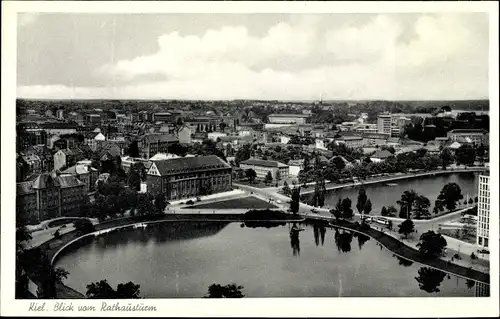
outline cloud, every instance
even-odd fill
[[[94,72],[95,77],[108,79],[112,86],[105,88],[79,88],[71,89],[55,86],[19,87],[20,94],[46,94],[50,95],[77,94],[95,97],[100,94],[115,98],[157,98],[216,99],[248,98],[265,99],[317,99],[322,92],[325,99],[442,99],[487,97],[488,87],[487,53],[488,36],[470,32],[471,21],[461,15],[420,15],[411,26],[412,37],[406,41],[400,41],[408,27],[392,15],[377,15],[365,23],[353,25],[345,24],[335,29],[321,28],[321,19],[314,15],[295,15],[287,22],[278,22],[260,36],[254,36],[245,25],[229,26],[208,30],[202,35],[182,35],[178,32],[172,32],[161,35],[157,40],[158,48],[157,52],[104,65]]]

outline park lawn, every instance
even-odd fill
[[[460,236],[457,237],[456,230],[448,229],[443,229],[439,230],[439,233],[456,239],[464,241],[471,244],[475,244],[476,242],[476,237],[471,235],[465,238],[461,236],[461,230],[460,232]]]
[[[203,208],[208,209],[233,209],[237,208],[250,209],[259,209],[274,208],[278,208],[272,204],[258,198],[249,196],[251,197],[247,197],[227,200],[203,204],[195,205],[190,206],[189,208],[193,207],[203,209]]]

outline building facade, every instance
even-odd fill
[[[359,136],[344,136],[336,140],[336,143],[339,144],[343,144],[351,148],[362,148],[364,142],[363,137]]]
[[[256,159],[251,159],[246,160],[240,163],[240,168],[247,170],[252,168],[256,173],[257,180],[258,179],[264,180],[268,173],[270,172],[274,182],[276,182],[276,177],[279,171],[280,180],[286,178],[289,176],[289,166],[285,164],[276,161]]]
[[[269,123],[276,124],[306,124],[308,117],[309,119],[309,115],[301,114],[270,114],[268,117]]]
[[[232,170],[231,166],[223,161],[218,157],[214,155],[208,156],[185,157],[152,162],[151,166],[147,173],[147,190],[154,195],[159,194],[165,194],[168,200],[175,200],[199,196],[208,193],[218,193],[232,190]],[[205,193],[201,190],[205,188]]]
[[[379,114],[377,120],[377,132],[380,133],[387,134],[391,137],[391,130],[392,126],[391,124],[392,118],[390,114]]]
[[[179,142],[179,140],[176,136],[169,134],[152,134],[144,136],[141,140],[138,141],[138,145],[140,152],[140,156],[143,158],[148,159],[158,153],[168,153],[168,148],[169,146]]]
[[[482,144],[485,145],[489,145],[489,135],[487,131],[480,129],[455,129],[447,133],[447,137],[451,140],[461,143],[472,143],[478,145]]]
[[[476,235],[477,239],[476,244],[480,247],[485,249],[489,249],[489,236],[490,214],[490,178],[489,174],[479,175],[478,192],[478,218]]]
[[[98,178],[98,170],[92,167],[89,163],[83,164],[79,163],[63,171],[62,174],[69,174],[75,177],[86,185],[86,192],[93,192],[95,189],[95,184]]]
[[[64,174],[58,175],[53,172],[51,173],[45,173],[35,176],[30,180],[25,182],[17,183],[16,196],[16,213],[18,217],[23,217],[30,223],[36,223],[45,220],[63,216],[78,216],[85,202],[85,198],[87,194],[85,189],[86,185],[75,177],[69,174]]]

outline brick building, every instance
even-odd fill
[[[171,134],[150,134],[145,136],[138,141],[138,145],[140,152],[140,156],[143,158],[148,159],[158,153],[168,153],[168,147],[171,145],[179,142],[179,139],[175,136]]]
[[[212,193],[217,193],[231,190],[232,180],[232,170],[231,166],[223,161],[218,157],[213,154],[208,156],[188,157],[171,159],[153,162],[147,173],[147,188],[149,193],[156,194],[161,193],[165,194],[168,200],[175,200],[183,198],[194,197],[200,195],[200,190],[203,186]]]
[[[86,185],[75,177],[69,174],[58,174],[52,172],[35,175],[28,181],[17,183],[16,196],[16,212],[18,216],[22,216],[32,223],[34,223],[53,218],[64,216],[78,216],[87,196],[85,189]]]

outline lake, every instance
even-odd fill
[[[368,237],[317,225],[300,223],[301,232],[290,232],[291,224],[283,224],[276,227],[247,227],[239,223],[199,222],[164,222],[143,228],[120,230],[89,239],[87,243],[68,249],[57,261],[56,266],[64,268],[71,273],[64,283],[85,294],[87,284],[105,279],[115,288],[117,284],[131,281],[140,285],[141,297],[150,298],[198,298],[206,295],[209,285],[216,283],[223,285],[234,283],[244,286],[243,293],[246,297],[380,297],[415,296],[419,297],[464,296],[485,295],[484,286],[398,258]]]
[[[401,195],[404,191],[412,189],[428,198],[431,203],[430,211],[431,213],[436,199],[444,185],[448,183],[457,183],[460,187],[465,201],[469,197],[475,198],[477,195],[478,179],[479,173],[474,172],[468,173],[455,173],[402,180],[397,180],[392,182],[371,184],[365,185],[366,192],[368,197],[372,203],[372,214],[379,214],[383,206],[388,206],[392,205],[399,210],[399,206],[395,203],[401,198]],[[334,207],[341,196],[343,198],[348,197],[352,200],[352,207],[357,213],[356,206],[358,193],[360,186],[327,191],[325,202],[325,207]],[[391,186],[386,185],[391,184]]]

